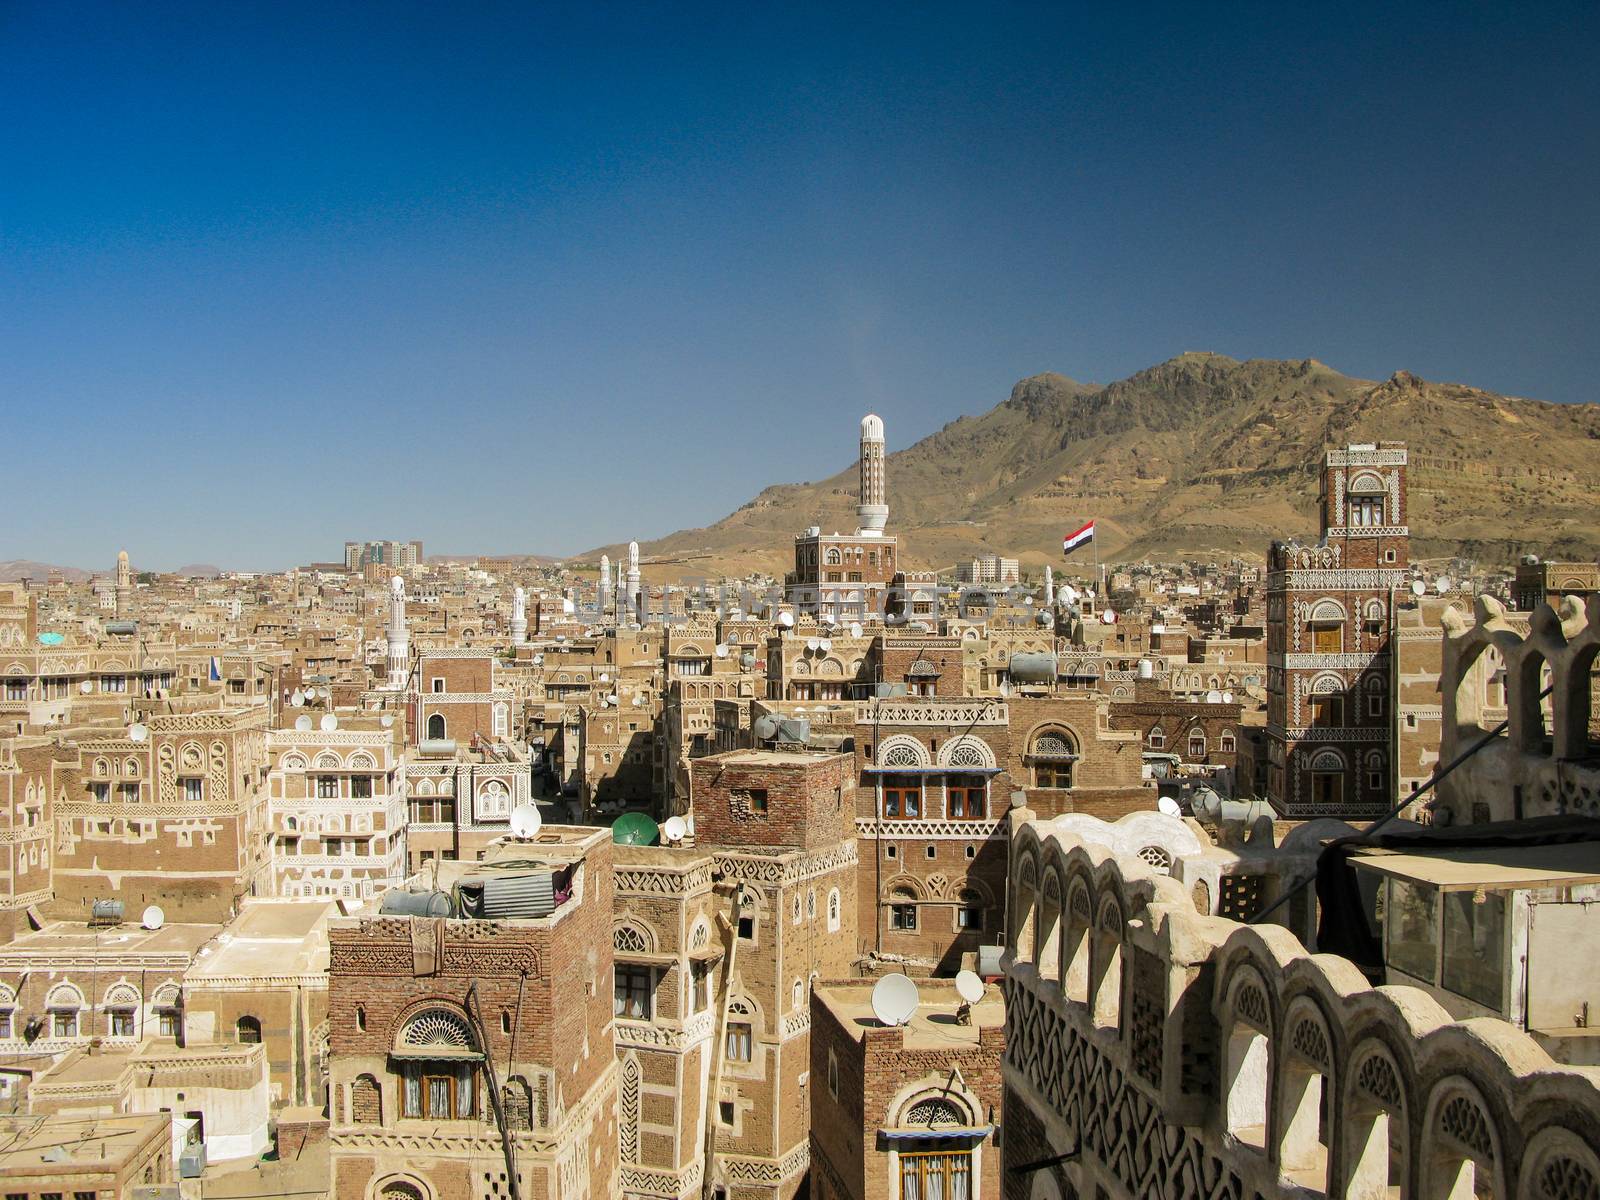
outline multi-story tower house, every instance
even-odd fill
[[[398,727],[385,728],[373,721],[368,728],[272,730],[268,732],[270,809],[273,838],[273,895],[296,898],[318,896],[365,898],[402,882],[406,875],[405,829],[406,825],[405,768],[398,752]]]
[[[720,938],[724,957],[714,976],[716,1025],[706,1089],[710,1122],[705,1173],[712,1195],[787,1200],[803,1189],[809,1157],[810,992],[817,980],[846,976],[856,951],[855,906],[854,770],[849,755],[807,751],[744,750],[697,759],[692,765],[698,851],[713,853],[713,873],[725,884],[722,913],[707,932],[713,944]]]
[[[457,1197],[594,1198],[617,1196],[616,1058],[613,1038],[612,953],[613,880],[611,832],[590,827],[548,827],[536,842],[507,843],[489,862],[451,865],[438,881],[464,897],[450,916],[402,915],[392,893],[377,916],[336,920],[329,928],[330,1116],[332,1195],[384,1198]]]
[[[1267,647],[1269,792],[1274,808],[1285,817],[1373,817],[1395,805],[1391,747],[1395,676],[1391,659],[1395,594],[1408,585],[1409,539],[1406,506],[1406,450],[1402,444],[1388,442],[1327,451],[1318,503],[1322,527],[1317,545],[1274,541],[1269,554]]]
[[[861,421],[859,476],[858,529],[852,534],[825,534],[815,526],[795,540],[795,567],[786,580],[788,594],[798,610],[834,621],[861,620],[884,611],[885,594],[896,571],[896,539],[884,532],[888,514],[885,463],[884,427],[881,418],[870,414]]]
[[[226,922],[244,895],[269,895],[271,890],[265,707],[151,715],[144,724],[110,735],[88,733],[76,739],[74,762],[56,764],[53,899],[42,907],[49,916],[86,920],[95,899],[120,899],[131,914],[158,903],[173,921]]]

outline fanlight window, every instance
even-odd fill
[[[906,743],[901,743],[887,746],[883,751],[881,757],[881,765],[893,767],[914,767],[923,765],[924,760],[923,755],[919,754],[916,748]]]
[[[1050,731],[1039,734],[1034,740],[1033,752],[1036,757],[1068,758],[1075,757],[1075,751],[1067,735],[1057,731]]]
[[[474,1048],[471,1033],[465,1021],[452,1013],[440,1010],[431,1010],[418,1015],[410,1021],[402,1032],[400,1040],[402,1046],[410,1048],[432,1048],[461,1050]]]
[[[650,941],[644,932],[638,928],[630,925],[617,926],[614,935],[614,947],[616,951],[626,953],[649,953],[652,948]]]
[[[966,1116],[954,1105],[944,1099],[933,1098],[919,1101],[911,1106],[904,1119],[904,1126],[909,1127],[942,1128],[961,1127],[967,1124]]]

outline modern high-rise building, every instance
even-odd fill
[[[369,565],[379,565],[392,568],[420,565],[424,559],[421,540],[406,541],[381,540],[377,541],[345,541],[344,546],[344,560],[347,570],[353,573],[359,572]]]

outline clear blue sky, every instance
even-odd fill
[[[715,520],[771,482],[821,478],[851,462],[859,414],[883,414],[893,449],[1003,399],[1016,379],[1045,370],[1106,382],[1192,348],[1248,357],[1317,357],[1350,374],[1381,378],[1398,369],[1549,400],[1587,400],[1600,370],[1600,14],[1594,3],[1521,5],[1197,5],[731,5],[85,4],[0,0],[0,419],[7,438],[0,556],[106,568],[123,545],[139,566],[274,567],[337,556],[344,537],[421,537],[431,552],[568,552]]]

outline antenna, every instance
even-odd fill
[[[542,819],[537,808],[532,805],[519,805],[511,812],[510,825],[513,835],[522,839],[529,839],[537,834],[542,824]]]
[[[1160,796],[1157,802],[1159,811],[1163,814],[1173,817],[1182,817],[1182,811],[1181,807],[1176,800],[1169,796]]]
[[[909,977],[899,972],[882,977],[874,987],[871,999],[873,1011],[878,1020],[885,1026],[900,1026],[906,1024],[917,1010],[919,997],[916,983]]]
[[[153,931],[158,930],[164,925],[165,915],[162,908],[153,904],[145,909],[142,915],[141,922],[144,929]]]
[[[687,832],[687,824],[681,816],[672,816],[663,824],[663,833],[667,841],[673,843],[681,842]]]

